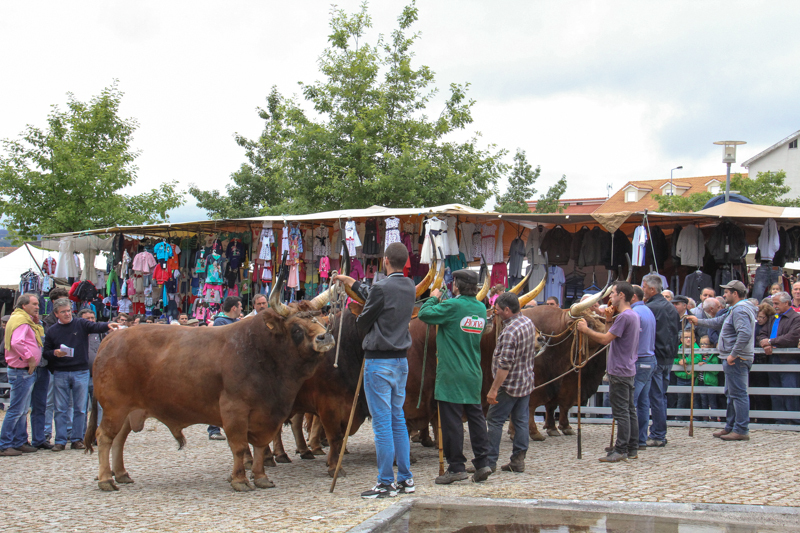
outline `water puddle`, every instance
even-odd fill
[[[705,521],[692,518],[673,518],[665,516],[647,516],[571,510],[515,507],[511,506],[466,506],[417,502],[382,531],[393,533],[439,532],[444,533],[570,533],[574,532],[655,533],[763,533],[782,532],[800,529],[770,526],[750,525],[733,522]]]

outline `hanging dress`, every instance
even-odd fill
[[[313,255],[317,257],[327,257],[330,253],[329,228],[325,226],[320,226],[314,230]]]
[[[67,238],[59,241],[59,253],[54,276],[61,278],[74,278],[78,277],[79,273],[78,269],[75,264],[73,257],[74,246],[72,238]]]
[[[455,216],[450,216],[446,218],[447,228],[447,246],[446,255],[452,255],[457,256],[459,252],[458,239],[456,228],[457,221]]]
[[[431,264],[434,256],[434,246],[437,250],[435,256],[440,257],[439,249],[444,253],[445,243],[445,239],[446,221],[433,217],[427,221],[425,233],[425,238],[421,252],[420,263],[425,264]]]
[[[345,229],[345,240],[350,257],[354,257],[356,254],[356,248],[362,246],[361,241],[357,232],[356,224],[353,220],[346,222]],[[344,253],[343,249],[341,253]]]
[[[495,235],[497,228],[494,224],[483,224],[481,230],[481,251],[487,265],[491,265],[494,264],[496,241]]]
[[[281,252],[280,255],[279,260],[282,260],[283,254],[289,252],[290,250],[289,234],[289,230],[288,226],[283,226],[282,231]]]
[[[482,249],[481,224],[475,224],[473,228],[472,241],[472,251],[473,259],[481,260]]]
[[[378,255],[380,251],[379,249],[378,228],[377,219],[373,218],[366,219],[365,228],[365,236],[364,236],[362,252],[366,255]]]
[[[390,217],[385,220],[386,227],[385,244],[384,249],[394,242],[401,242],[401,238],[399,228],[401,220],[396,217]],[[409,254],[411,251],[410,247],[411,245],[410,239],[408,239],[407,248],[409,248]]]

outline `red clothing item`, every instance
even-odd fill
[[[154,279],[158,285],[162,285],[167,282],[170,278],[170,272],[168,268],[163,268],[159,262],[154,269],[152,275]]]
[[[492,267],[492,271],[490,281],[490,286],[494,286],[499,284],[507,288],[508,284],[508,276],[507,267],[506,263],[495,263]]]

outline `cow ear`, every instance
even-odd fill
[[[357,317],[363,311],[364,307],[364,305],[358,302],[353,301],[348,304],[348,308],[353,315]]]

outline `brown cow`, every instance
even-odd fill
[[[335,341],[318,320],[309,312],[292,313],[288,306],[278,303],[255,316],[227,326],[197,329],[177,328],[155,325],[115,332],[102,341],[93,369],[95,400],[103,406],[103,418],[97,433],[100,466],[98,483],[101,490],[117,490],[108,459],[113,445],[113,475],[120,484],[132,482],[123,463],[123,447],[129,431],[140,431],[146,418],[153,417],[165,424],[182,447],[185,442],[182,430],[192,424],[213,424],[224,428],[235,461],[230,483],[236,491],[253,490],[245,475],[244,457],[250,441],[254,446],[255,454],[252,471],[255,487],[266,488],[274,486],[264,471],[264,452],[270,441],[274,439],[290,412],[293,400],[301,386],[323,360],[320,354],[328,351]],[[98,425],[94,407],[84,441],[89,452]],[[278,291],[283,288],[281,278],[275,283]],[[315,299],[314,306],[324,303]]]

